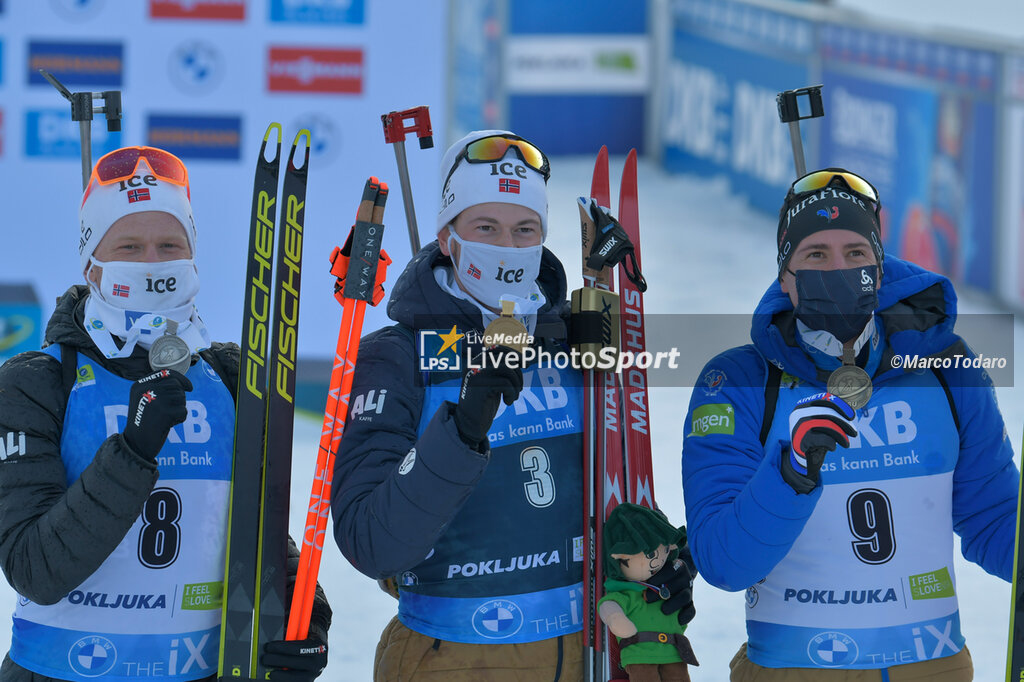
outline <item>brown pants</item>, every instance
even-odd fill
[[[730,663],[730,682],[878,682],[883,679],[879,669],[835,670],[812,668],[766,668],[753,663],[746,655],[746,646],[745,642]],[[889,682],[971,682],[973,678],[973,665],[969,650],[965,648],[953,656],[886,668]]]
[[[674,663],[661,665],[645,664],[635,664],[624,666],[630,682],[690,682],[687,665],[683,663]]]
[[[396,616],[386,627],[377,646],[374,664],[374,682],[546,682],[550,680],[558,682],[576,682],[582,678],[582,640],[581,633],[531,643],[515,644],[468,644],[443,641],[417,633],[404,626]]]

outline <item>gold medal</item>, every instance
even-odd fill
[[[148,359],[151,368],[155,371],[166,369],[173,370],[185,374],[191,365],[191,352],[188,345],[177,333],[178,323],[172,320],[167,320],[165,333],[156,339],[150,347]]]
[[[502,301],[502,311],[500,316],[488,324],[483,333],[483,342],[485,346],[491,346],[498,345],[506,347],[520,353],[530,345],[529,334],[525,326],[513,316],[515,304],[511,301]]]

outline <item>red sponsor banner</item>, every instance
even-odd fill
[[[267,90],[282,92],[311,92],[357,94],[362,93],[363,60],[363,50],[359,48],[346,49],[270,47],[267,64]]]
[[[245,0],[149,0],[149,13],[151,18],[234,20],[243,21],[245,17]]]

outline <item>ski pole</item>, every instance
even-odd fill
[[[86,92],[72,93],[51,74],[40,68],[39,73],[58,90],[58,92],[71,102],[72,120],[79,122],[82,171],[82,189],[86,189],[92,171],[91,146],[91,123],[94,113],[105,113],[108,132],[119,132],[121,128],[122,108],[120,91]],[[105,106],[93,107],[93,99],[102,99]]]
[[[420,106],[402,111],[393,111],[381,116],[386,143],[394,144],[404,209],[408,228],[413,257],[421,249],[410,183],[405,146],[406,133],[415,132],[419,140],[420,148],[425,149],[433,147],[432,131],[428,106]],[[411,120],[413,125],[405,126],[405,120]]]
[[[806,165],[799,125],[799,121],[803,119],[820,117],[824,116],[824,112],[821,94],[822,85],[816,85],[778,93],[776,99],[780,121],[788,124],[796,174],[797,179],[806,175]],[[801,98],[805,98],[809,113],[801,114]]]
[[[343,313],[325,408],[325,412],[295,585],[290,609],[286,640],[302,640],[307,638],[326,528],[335,455],[343,433],[358,351],[366,304],[376,305],[383,297],[383,283],[391,260],[381,246],[383,227],[382,221],[388,186],[372,176],[366,183],[357,214],[357,219],[343,247],[333,249],[331,273],[336,276],[335,297],[342,305]]]

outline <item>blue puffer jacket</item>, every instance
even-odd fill
[[[682,472],[690,547],[700,574],[711,584],[730,591],[749,589],[771,573],[794,548],[829,483],[843,481],[848,472],[825,470],[854,455],[871,452],[881,466],[886,451],[886,423],[875,397],[858,417],[866,426],[856,450],[839,449],[828,455],[819,486],[808,495],[796,495],[781,477],[779,461],[788,443],[788,407],[783,396],[789,389],[822,390],[829,372],[820,369],[797,338],[792,304],[776,280],[768,289],[753,315],[752,344],[731,349],[710,360],[696,382],[685,423]],[[882,335],[873,351],[875,396],[886,394],[914,407],[914,433],[935,439],[937,433],[959,434],[959,447],[946,436],[939,445],[952,448],[952,528],[962,539],[962,555],[996,576],[1011,579],[1018,477],[1012,450],[988,375],[981,369],[952,368],[911,372],[894,368],[893,356],[974,356],[953,330],[956,319],[956,295],[948,279],[887,256],[876,315]],[[770,362],[783,370],[782,389],[770,434],[763,445],[760,438],[765,409],[765,386]],[[898,425],[888,433],[899,435]]]
[[[463,443],[453,420],[453,404],[444,402],[433,415],[422,415],[425,389],[411,329],[449,329],[453,324],[462,332],[482,329],[481,312],[469,302],[451,296],[436,283],[433,268],[450,262],[435,243],[423,247],[396,282],[388,306],[388,316],[400,324],[379,330],[362,339],[351,395],[351,409],[335,465],[331,499],[335,538],[342,552],[356,568],[373,579],[399,575],[424,560],[474,490],[487,468],[488,458]],[[567,287],[564,270],[554,254],[544,249],[538,282],[549,302],[539,311],[535,338],[566,339]],[[415,446],[415,465],[399,474],[399,464]],[[422,433],[416,433],[423,417],[429,421]]]

